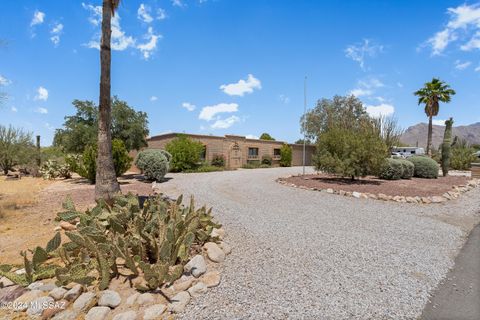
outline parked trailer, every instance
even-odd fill
[[[393,147],[391,151],[392,153],[392,155],[399,155],[404,157],[408,157],[416,155],[425,155],[425,153],[424,148],[416,147]]]

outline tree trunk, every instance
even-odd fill
[[[432,139],[433,123],[433,117],[431,114],[429,117],[428,133],[427,140],[427,144],[426,148],[427,148],[426,152],[428,156],[431,156],[432,154],[431,147],[432,143]]]
[[[110,0],[103,0],[102,34],[100,50],[101,75],[100,82],[99,112],[98,127],[98,149],[95,190],[95,199],[101,199],[110,200],[114,194],[120,192],[120,187],[116,178],[112,154],[111,129],[111,85],[110,81],[111,65],[111,29],[112,7]]]

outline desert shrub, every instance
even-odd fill
[[[398,161],[402,164],[403,170],[402,179],[410,179],[413,177],[414,173],[414,168],[415,168],[413,163],[405,159],[398,159]]]
[[[135,164],[141,171],[146,178],[150,180],[161,181],[169,170],[169,163],[165,154],[162,150],[151,149],[147,149],[139,153],[136,159]]]
[[[133,159],[130,157],[123,141],[118,139],[112,139],[112,155],[115,169],[116,177],[120,176],[126,172],[131,166]]]
[[[15,273],[20,267],[9,265],[0,265],[0,277],[4,276],[20,285],[25,286],[37,280],[56,277],[58,285],[64,286],[72,282],[87,286],[94,285],[99,291],[109,287],[110,281],[124,272],[130,272],[129,278],[134,279],[136,289],[143,291],[155,290],[166,283],[171,283],[181,276],[192,251],[192,245],[200,247],[207,242],[220,240],[211,236],[213,228],[222,227],[213,221],[212,212],[204,207],[196,208],[192,197],[189,206],[182,206],[182,196],[174,202],[159,195],[150,197],[141,206],[137,196],[130,194],[116,196],[110,206],[102,200],[93,208],[84,212],[78,211],[70,199],[63,204],[64,212],[57,214],[57,220],[72,223],[79,221],[76,231],[65,231],[66,242],[62,243],[62,236],[58,231],[45,247],[37,247],[33,250],[21,253],[24,258],[24,274]]]
[[[420,178],[426,178],[430,179],[434,178],[438,178],[439,167],[438,163],[434,160],[426,156],[412,156],[407,159],[414,164],[414,176]]]
[[[203,173],[207,172],[211,172],[222,171],[225,169],[222,167],[221,167],[210,165],[206,163],[205,163],[194,169],[185,171],[184,172],[190,173],[194,173],[199,172],[197,173],[203,172]]]
[[[261,164],[260,164],[259,168],[271,168],[271,165],[263,163]]]
[[[50,180],[60,177],[62,178],[69,179],[71,178],[71,171],[72,173],[70,166],[66,163],[61,164],[56,160],[46,160],[42,165],[39,171],[43,178],[43,179]]]
[[[456,170],[469,170],[471,166],[471,163],[477,162],[478,158],[475,155],[475,149],[471,148],[467,146],[465,147],[462,146],[458,147],[454,147],[451,149],[450,164],[450,168]]]
[[[281,147],[280,152],[280,160],[279,162],[280,166],[285,167],[290,167],[292,162],[292,149],[289,145],[285,144]]]
[[[185,135],[180,135],[171,141],[166,145],[166,149],[172,156],[170,169],[175,172],[179,172],[194,169],[200,165],[200,156],[204,149],[204,147],[201,143],[190,138]]]
[[[262,165],[271,166],[272,164],[272,157],[269,155],[263,155],[262,158],[261,163]]]
[[[403,166],[400,160],[399,159],[395,159],[387,158],[382,166],[380,170],[379,177],[379,178],[387,180],[398,180],[402,178],[404,172]]]
[[[259,160],[248,160],[246,164],[242,165],[242,168],[247,169],[254,169],[259,168],[261,164]]]
[[[211,163],[212,166],[220,167],[224,167],[225,165],[225,157],[223,155],[219,154],[214,154]]]
[[[21,165],[27,165],[32,163],[35,158],[36,150],[32,141],[32,134],[21,129],[17,129],[11,126],[7,127],[0,124],[0,169],[3,170],[5,175],[16,166]]]
[[[96,180],[96,165],[97,151],[97,147],[91,145],[86,147],[80,159],[80,162],[75,165],[76,171],[80,176],[89,180],[93,184]]]

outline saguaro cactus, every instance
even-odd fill
[[[445,121],[445,129],[443,141],[441,149],[442,149],[441,158],[441,164],[443,176],[447,176],[449,167],[451,150],[452,142],[452,134],[453,118],[449,118],[451,119]]]

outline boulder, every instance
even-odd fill
[[[86,312],[94,306],[95,306],[96,302],[96,294],[93,292],[85,292],[80,295],[73,304],[73,309],[80,312]]]
[[[126,304],[129,306],[131,306],[135,304],[137,299],[140,295],[140,293],[136,292],[138,293],[135,293],[130,296],[126,299]]]
[[[29,306],[26,312],[28,316],[33,317],[37,317],[39,316],[46,310],[50,307],[52,307],[55,301],[52,297],[47,296],[43,296],[34,300],[29,303]]]
[[[76,284],[69,290],[65,293],[64,298],[65,299],[68,301],[73,301],[77,299],[83,291],[83,289],[82,285],[78,284]]]
[[[104,307],[100,306],[102,307],[94,307],[89,310],[85,317],[85,320],[102,320],[106,319],[109,314],[111,309],[108,307]]]
[[[175,281],[173,285],[174,290],[177,292],[181,291],[185,291],[189,289],[192,285],[194,281],[194,278],[190,276],[182,275],[182,277]]]
[[[212,261],[217,263],[222,262],[225,260],[225,254],[223,251],[216,243],[212,242],[209,242],[204,245],[204,249],[206,250],[208,258]]]
[[[35,300],[43,296],[44,296],[44,292],[40,290],[32,290],[26,292],[15,300],[13,304],[15,312],[16,311],[23,311],[27,310],[30,306],[30,303]]]
[[[109,290],[105,290],[99,293],[98,305],[101,306],[105,306],[113,308],[116,308],[121,302],[121,298],[117,291]]]
[[[206,284],[202,282],[199,282],[197,283],[188,289],[188,293],[193,297],[197,297],[207,292],[207,288]]]
[[[155,304],[157,305],[153,305],[145,309],[143,319],[146,320],[153,320],[160,319],[161,316],[165,311],[167,307],[163,304]]]
[[[155,297],[153,294],[149,293],[143,293],[138,296],[136,300],[136,303],[141,306],[150,305],[155,303]]]
[[[53,320],[77,320],[78,318],[78,314],[76,311],[72,310],[66,310],[64,311],[59,313],[55,315],[52,319]]]
[[[219,285],[221,281],[221,277],[219,272],[217,271],[211,271],[202,276],[201,280],[208,288],[217,286]]]
[[[207,268],[206,262],[205,261],[202,255],[195,255],[184,267],[184,271],[192,274],[193,276],[198,278],[200,276],[206,272]]]
[[[168,307],[169,311],[173,312],[174,313],[178,313],[182,312],[190,301],[190,295],[187,291],[182,291],[175,295],[171,300],[171,302]]]
[[[50,296],[56,300],[60,300],[63,299],[63,298],[67,292],[67,290],[61,287],[57,287],[49,292],[49,296]]]

